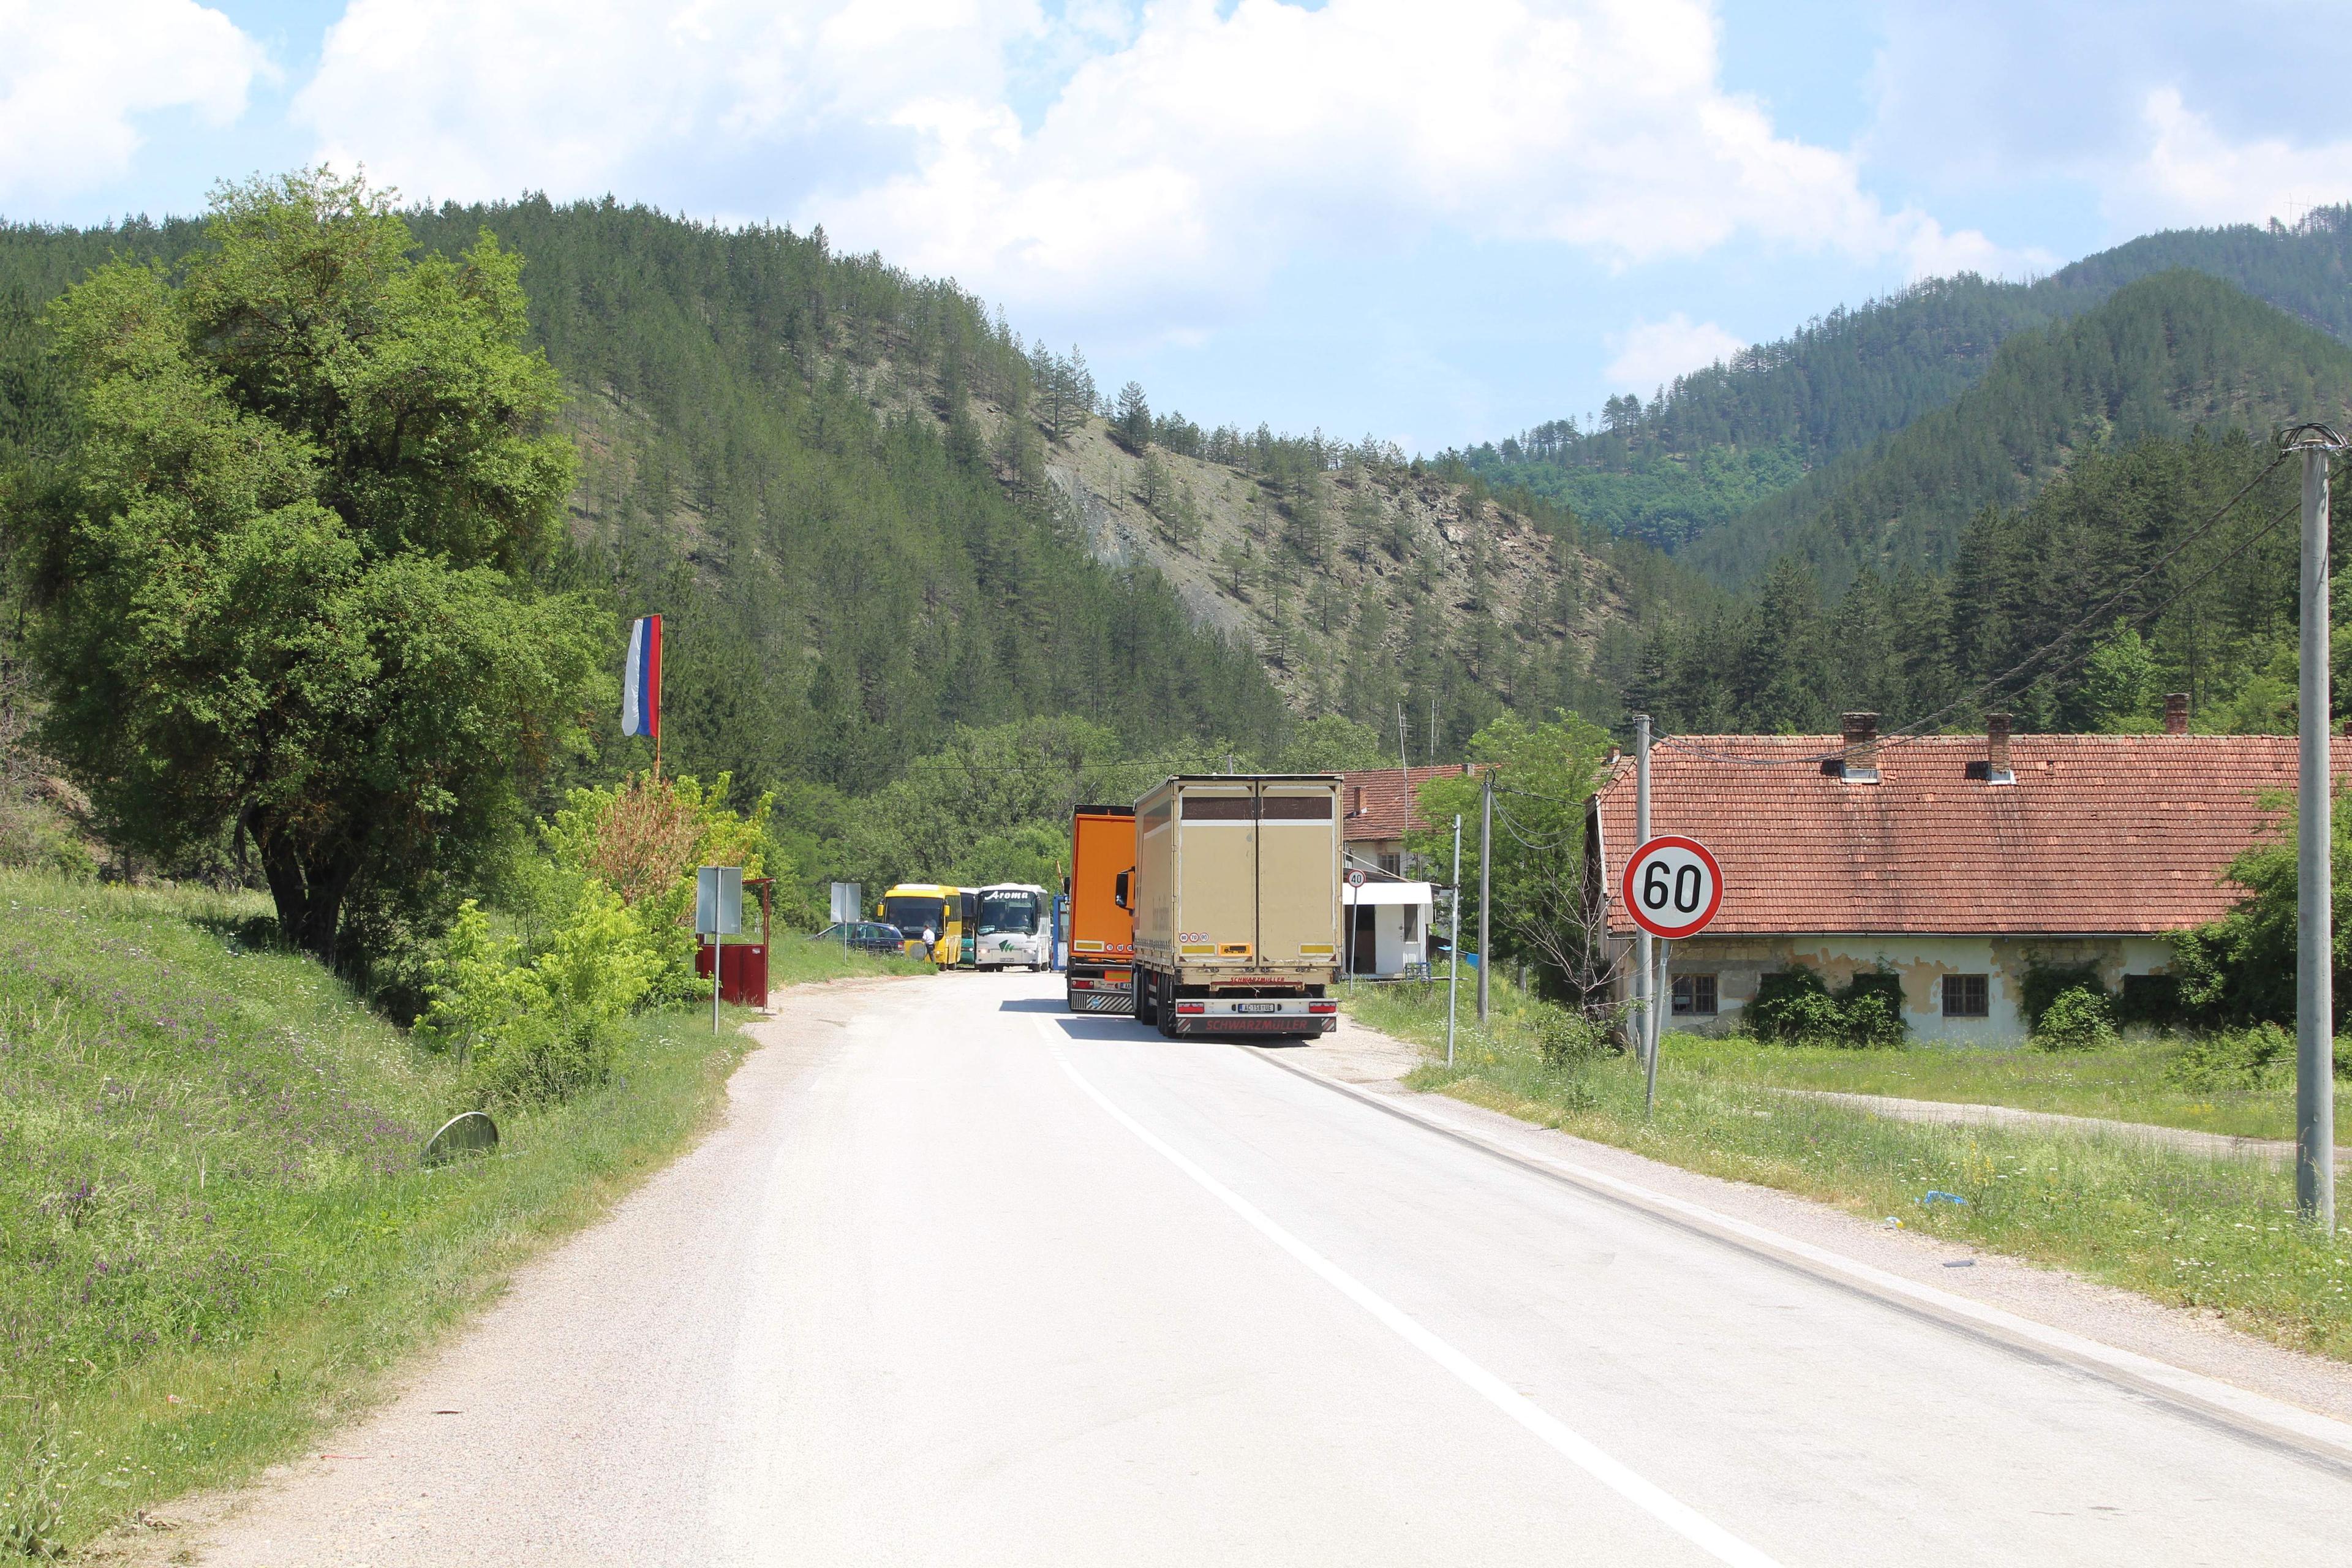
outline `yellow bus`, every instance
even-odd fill
[[[898,929],[906,940],[905,953],[910,957],[927,957],[940,968],[955,967],[961,959],[965,909],[969,900],[963,889],[949,885],[910,883],[895,886],[885,894],[877,909],[877,919]]]

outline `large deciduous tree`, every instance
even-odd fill
[[[120,841],[161,858],[225,842],[257,860],[289,941],[347,969],[370,958],[395,925],[440,910],[515,821],[524,789],[582,730],[610,618],[580,600],[535,591],[532,573],[551,546],[573,468],[571,445],[551,423],[561,395],[545,356],[526,347],[520,259],[486,235],[458,259],[419,256],[387,195],[319,170],[216,191],[205,245],[178,275],[121,260],[100,268],[53,305],[47,321],[73,392],[71,439],[19,494],[39,616],[34,647],[49,699],[43,742],[77,776]]]

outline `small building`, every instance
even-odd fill
[[[1343,902],[1348,911],[1346,963],[1349,973],[1364,978],[1394,978],[1424,972],[1432,957],[1428,937],[1433,924],[1433,888],[1429,882],[1388,878],[1369,873],[1362,886],[1343,885]]]
[[[1985,735],[1878,738],[1875,714],[1849,713],[1841,736],[1675,736],[1653,748],[1651,832],[1693,837],[1711,849],[1724,871],[1721,911],[1705,932],[1669,949],[1675,1026],[1729,1028],[1766,973],[1803,965],[1838,987],[1860,971],[1886,968],[1900,976],[1906,1022],[1914,1039],[2002,1046],[2024,1039],[2023,984],[2032,969],[2092,969],[2111,994],[2168,989],[2169,932],[2220,918],[2243,895],[2223,879],[2228,865],[2278,820],[2277,800],[2295,793],[2298,752],[2294,737],[2189,735],[2185,698],[2172,700],[2166,734],[2011,736],[2006,715],[1991,715]],[[1617,759],[1590,807],[1586,881],[1614,952],[1630,950],[1637,931],[1621,904],[1621,872],[1635,843],[1635,769],[1631,756]],[[1617,995],[1632,995],[1630,954],[1616,968]]]
[[[1477,765],[1465,763],[1407,768],[1351,771],[1343,773],[1344,844],[1349,866],[1402,879],[1415,868],[1406,865],[1405,838],[1408,831],[1423,826],[1419,814],[1419,790],[1431,778],[1465,776]],[[1435,868],[1442,874],[1449,873],[1449,868]]]

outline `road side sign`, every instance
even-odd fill
[[[1723,889],[1722,873],[1713,855],[1696,840],[1678,836],[1659,836],[1642,845],[1626,865],[1621,888],[1624,904],[1633,921],[1656,937],[1676,941],[1696,934],[1715,918],[1720,907]]]

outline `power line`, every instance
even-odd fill
[[[1895,749],[1951,712],[1980,701],[2098,622],[2131,591],[2217,527],[2240,502],[2284,462],[2289,453],[2283,449],[2210,517],[2074,623],[2009,669],[1913,722],[1888,732],[1879,742],[1885,749]],[[2162,615],[2195,586],[2271,532],[2297,509],[2293,505],[2241,540],[2154,609],[2128,618],[2132,626],[2143,625]],[[1803,766],[1843,759],[1850,748],[1794,757],[1748,757],[1696,747],[1663,733],[1653,743],[1720,763],[1753,766]],[[2042,672],[2045,676],[2063,673],[2096,651],[2095,647],[2085,648],[2072,660]]]

